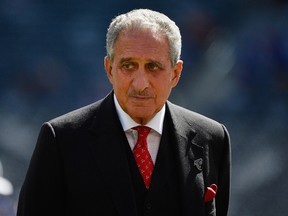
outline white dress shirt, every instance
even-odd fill
[[[153,163],[155,164],[158,151],[160,143],[161,135],[162,135],[164,118],[165,112],[165,104],[160,111],[144,126],[146,126],[152,129],[151,130],[147,138],[148,150],[151,156]],[[116,97],[114,93],[114,100],[117,112],[118,115],[124,131],[125,133],[131,149],[133,151],[134,147],[136,144],[138,136],[137,131],[131,128],[141,125],[137,123],[136,123],[120,106]]]

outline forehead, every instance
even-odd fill
[[[119,57],[122,58],[143,58],[169,60],[169,49],[168,40],[166,36],[162,33],[156,30],[150,29],[130,29],[120,33],[114,45],[115,58]]]

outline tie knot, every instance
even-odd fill
[[[138,134],[138,141],[139,139],[143,140],[141,139],[146,139],[151,129],[151,128],[144,126],[136,126],[138,127],[134,127],[133,129],[137,130]]]

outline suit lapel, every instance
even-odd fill
[[[127,160],[127,156],[125,151],[126,137],[116,112],[113,100],[113,94],[110,94],[101,104],[97,114],[96,114],[90,129],[93,134],[95,139],[91,141],[90,146],[91,150],[95,157],[96,165],[99,169],[105,182],[105,185],[109,191],[117,209],[120,215],[133,216],[137,215],[136,205],[134,195],[132,188],[132,183]]]
[[[183,216],[191,215],[191,211],[195,216],[200,215],[204,215],[204,204],[203,200],[204,192],[204,184],[202,168],[203,158],[203,147],[199,146],[195,140],[197,133],[193,131],[193,127],[187,123],[184,117],[183,110],[181,111],[174,105],[168,102],[167,103],[167,108],[168,116],[171,115],[171,121],[174,131],[176,147],[176,151],[178,155],[178,160],[180,175],[180,188],[182,196],[183,212]]]
[[[89,144],[91,150],[94,156],[95,164],[99,169],[111,196],[120,215],[133,216],[137,215],[137,211],[136,207],[135,198],[132,187],[132,182],[125,150],[126,138],[120,122],[118,118],[113,100],[113,94],[110,94],[100,105],[96,115],[91,125],[90,130],[93,136]],[[193,215],[204,215],[204,204],[203,200],[204,192],[204,184],[202,168],[203,157],[203,147],[199,146],[195,140],[196,134],[192,126],[186,123],[183,112],[167,101],[167,116],[170,120],[169,122],[172,126],[175,137],[175,147],[177,155],[180,174],[180,185],[183,207],[183,216]]]

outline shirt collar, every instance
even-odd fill
[[[123,110],[118,102],[118,101],[114,93],[114,100],[116,108],[116,110],[123,128],[124,130],[125,131],[126,131],[132,128],[141,125],[137,123]],[[150,127],[161,135],[163,130],[163,125],[165,113],[165,108],[166,110],[165,103],[164,105],[161,109],[145,126]]]

